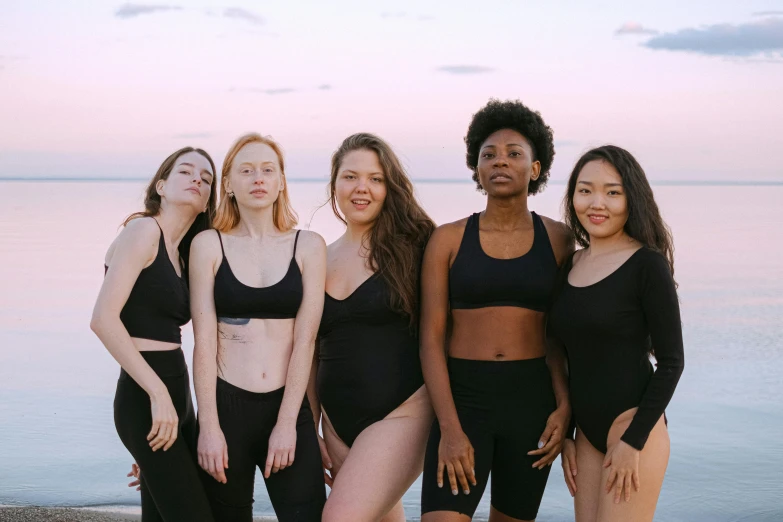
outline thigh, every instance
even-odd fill
[[[305,399],[297,419],[297,438],[293,465],[270,475],[265,481],[270,499],[279,522],[297,521],[295,522],[320,521],[326,497],[322,464],[315,426],[309,405]],[[265,467],[267,451],[259,451],[256,455],[256,463],[261,470]]]
[[[639,469],[640,491],[631,493],[631,499],[628,503],[623,500],[618,504],[614,503],[614,492],[605,493],[605,489],[601,489],[599,501],[597,519],[603,522],[619,522],[623,521],[646,522],[653,519],[669,458],[670,444],[668,433],[663,415],[653,428],[643,449],[640,454]],[[630,424],[631,418],[625,418],[621,415],[609,431],[607,448],[611,448],[620,441],[620,438]],[[601,479],[601,487],[605,486],[608,476],[608,471],[604,468]]]
[[[324,512],[324,521],[345,520],[378,520],[389,514],[413,482],[421,473],[423,466],[425,447],[432,420],[431,408],[426,390],[423,386],[399,408],[383,419],[366,428],[356,439],[337,475]]]
[[[575,516],[576,522],[595,522],[597,515],[602,483],[604,454],[594,447],[578,428],[575,440],[577,474],[575,478],[577,491],[574,497]]]
[[[144,477],[143,472],[139,480],[140,481],[141,495],[141,522],[164,522],[150,493],[149,488]]]
[[[545,429],[548,417],[554,409],[554,399],[543,395],[539,405],[534,404],[536,397],[528,397],[526,402],[505,405],[496,419],[497,424],[492,469],[491,505],[497,512],[493,520],[535,520],[547,482],[551,466],[546,466],[541,470],[532,466],[540,457],[527,454],[537,448],[541,435]]]
[[[479,415],[473,414],[466,409],[457,407],[462,428],[474,448],[476,486],[471,486],[468,496],[461,492],[454,496],[450,490],[449,482],[444,469],[443,488],[437,486],[438,450],[441,434],[437,421],[433,423],[427,445],[423,477],[421,505],[423,521],[437,521],[442,522],[462,520],[469,520],[474,514],[486,487],[493,464],[494,444],[494,435],[488,422]]]

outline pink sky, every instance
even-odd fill
[[[155,4],[75,1],[13,2],[0,3],[0,176],[150,176],[166,154],[185,144],[203,146],[220,162],[232,139],[249,129],[275,136],[286,150],[290,177],[326,177],[330,154],[344,137],[356,131],[372,131],[387,139],[406,160],[414,178],[465,178],[463,137],[471,116],[491,97],[515,98],[540,111],[555,132],[557,153],[552,178],[564,179],[579,154],[591,146],[611,142],[635,152],[652,179],[783,180],[783,6],[778,2],[663,1],[640,7],[613,0],[591,7],[575,2],[542,3],[510,1],[488,3],[398,2],[192,2],[156,0]]]

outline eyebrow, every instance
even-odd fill
[[[618,186],[622,187],[622,183],[606,183],[602,186],[609,187]],[[583,184],[591,186],[595,185],[591,182],[587,181],[581,181],[581,180],[576,183],[581,184]]]
[[[370,175],[384,175],[382,171],[378,171],[376,172],[372,172],[368,174]],[[349,172],[355,174],[359,174],[359,173],[350,169],[345,169],[341,172]]]
[[[515,143],[514,143],[507,144],[508,147],[515,146],[519,147],[524,148],[523,145]],[[482,149],[489,148],[494,148],[497,146],[493,144],[489,144],[482,147]]]

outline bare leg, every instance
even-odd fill
[[[536,522],[534,521],[528,521],[520,519],[514,518],[504,514],[491,506],[490,509],[490,513],[489,522]]]
[[[603,462],[605,455],[594,447],[587,439],[581,431],[577,430],[575,442],[576,447],[577,473],[575,478],[577,490],[574,500],[576,522],[596,522],[601,488],[601,478],[603,471]]]
[[[422,472],[426,442],[433,419],[433,415],[426,388],[422,387],[387,417],[364,430],[356,439],[352,447],[346,452],[347,447],[338,438],[329,424],[325,423],[324,435],[336,475],[334,484],[323,513],[323,522],[352,520],[361,522],[382,520],[388,522],[405,520],[400,499],[413,482]]]

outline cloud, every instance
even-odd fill
[[[125,3],[119,7],[115,13],[115,15],[119,18],[127,19],[136,17],[140,15],[175,10],[181,10],[183,7],[171,5],[159,5],[143,4]]]
[[[685,29],[670,33],[665,33],[652,38],[643,45],[649,48],[688,52],[717,56],[752,56],[760,53],[777,52],[783,51],[783,19],[771,18],[754,22],[735,25],[729,24],[721,24]]]
[[[266,22],[262,17],[242,8],[234,7],[226,8],[223,13],[224,17],[237,19],[244,20],[256,25],[262,25]]]
[[[474,65],[449,65],[439,67],[435,70],[452,74],[461,75],[479,74],[493,72],[495,69],[487,67]]]
[[[318,86],[319,91],[320,90],[331,90],[332,88],[333,87],[329,84],[322,84]]]
[[[173,138],[178,139],[207,139],[213,137],[215,133],[207,132],[195,132],[193,133],[182,133],[174,135]]]
[[[616,35],[626,35],[630,34],[635,35],[651,35],[658,34],[658,31],[653,29],[648,28],[636,22],[626,22],[619,28],[615,32]]]
[[[264,89],[254,88],[249,90],[250,92],[257,93],[261,93],[269,95],[275,95],[286,94],[296,92],[296,89],[292,88],[280,88]]]
[[[753,11],[752,16],[760,16],[764,17],[769,16],[779,16],[783,15],[783,11],[776,11],[772,10],[774,11],[764,11],[754,12]]]

